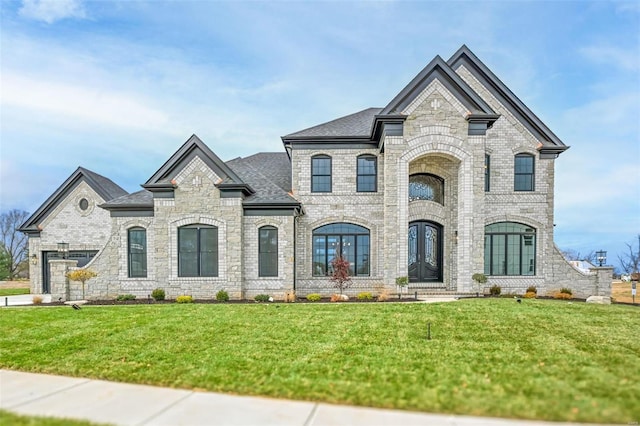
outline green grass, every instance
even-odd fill
[[[640,420],[640,367],[640,340],[635,335],[640,326],[640,311],[637,307],[531,300],[518,304],[512,299],[482,299],[438,304],[337,304],[175,305],[103,307],[84,306],[79,312],[67,307],[0,309],[0,368],[4,368],[193,389],[432,412],[564,421],[627,423]],[[431,323],[432,340],[425,340],[427,322]]]
[[[46,417],[18,415],[4,410],[0,410],[0,425],[25,426],[96,426],[101,424],[84,421]]]
[[[30,294],[30,289],[28,288],[3,288],[1,289],[0,290],[0,297],[3,296],[10,296],[17,295]]]

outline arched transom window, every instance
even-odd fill
[[[414,174],[409,177],[409,201],[424,200],[433,201],[438,203],[444,205],[444,180],[437,176],[430,174]]]

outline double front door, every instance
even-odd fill
[[[410,223],[408,233],[408,273],[410,282],[442,282],[442,227],[432,222],[422,221]]]

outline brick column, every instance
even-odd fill
[[[52,301],[58,301],[59,297],[64,301],[70,300],[70,290],[69,281],[66,276],[68,270],[73,267],[77,267],[77,260],[60,260],[50,260],[49,263],[50,290],[52,298]]]

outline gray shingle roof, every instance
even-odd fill
[[[124,195],[104,203],[100,206],[108,210],[126,207],[130,208],[134,207],[149,208],[153,208],[153,195],[150,191],[143,190],[130,194]]]
[[[246,158],[236,158],[225,163],[236,172],[240,178],[254,189],[255,193],[244,200],[243,205],[278,204],[298,204],[298,201],[288,194],[291,188],[291,165],[288,157],[286,153],[259,153]]]
[[[119,197],[128,193],[118,185],[111,180],[103,176],[82,167],[79,167],[79,170],[86,176],[94,181],[95,185],[97,185],[102,191],[101,195],[105,198],[106,201]]]
[[[365,137],[370,136],[375,115],[379,114],[383,108],[370,108],[321,124],[284,136],[288,138],[325,137]]]

